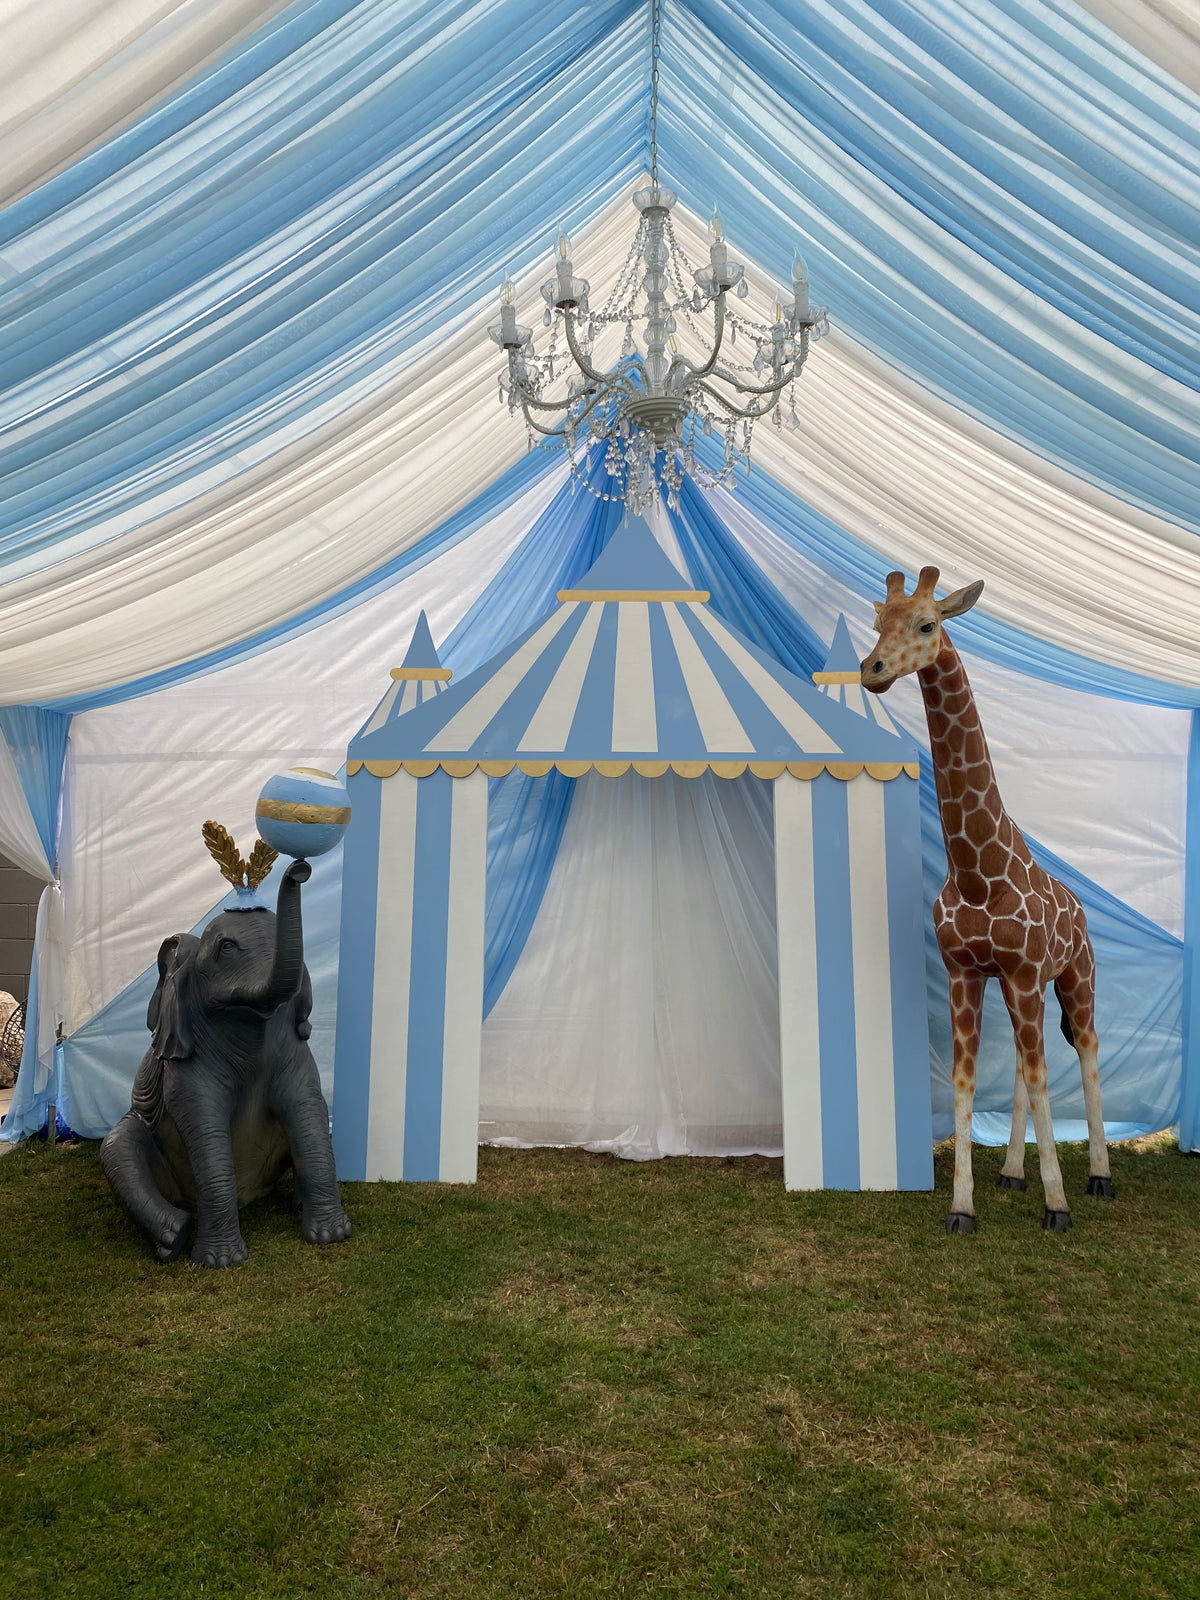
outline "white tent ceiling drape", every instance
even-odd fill
[[[522,318],[538,329],[549,245],[563,221],[598,302],[616,276],[636,220],[627,198],[648,162],[649,6],[634,0],[434,0],[419,9],[379,0],[217,0],[208,4],[57,2],[0,13],[0,574],[1,704],[53,706],[74,716],[60,853],[70,966],[57,1006],[69,1032],[113,999],[145,964],[148,935],[191,924],[212,898],[193,830],[210,813],[238,819],[268,772],[296,758],[335,766],[423,604],[439,641],[494,586],[561,481],[496,398],[500,359],[486,336],[502,274],[517,278]],[[697,264],[714,199],[763,313],[799,245],[833,321],[796,391],[797,430],[758,429],[750,484],[713,502],[742,549],[825,639],[842,609],[856,629],[889,566],[940,565],[949,584],[985,577],[984,602],[961,631],[1008,801],[1041,841],[1174,936],[1188,922],[1184,814],[1190,708],[1200,703],[1199,369],[1200,21],[1175,0],[763,0],[664,0],[659,146],[665,176],[682,192],[676,233]],[[27,850],[16,802],[0,806],[0,849]],[[572,873],[582,805],[556,871]],[[917,729],[914,697],[896,694],[897,715]],[[1200,866],[1191,920],[1200,939]]]

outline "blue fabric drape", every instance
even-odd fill
[[[1085,910],[1098,963],[1097,1023],[1102,1042],[1103,1084],[1106,1118],[1116,1132],[1162,1128],[1174,1120],[1178,1110],[1182,1068],[1181,1033],[1184,988],[1183,943],[1136,912],[1026,835],[1036,859],[1077,894]],[[688,482],[670,518],[693,581],[709,588],[715,610],[804,678],[823,667],[827,649],[757,564],[747,556],[716,513],[712,502]],[[932,927],[932,904],[946,877],[946,862],[932,769],[923,752],[920,778],[929,1017],[933,1055],[935,1127],[941,1137],[953,1128],[948,982]],[[989,987],[977,1082],[978,1138],[999,1143],[1007,1140],[1015,1064],[1010,1027],[996,986]],[[1056,1126],[1061,1137],[1081,1136],[1077,1123],[1084,1115],[1077,1059],[1051,1024],[1046,1030],[1049,1083],[1056,1107]]]
[[[559,589],[573,587],[596,559],[624,514],[619,506],[567,485],[562,489],[442,646],[439,657],[460,676],[483,664],[528,627],[530,619],[549,611]],[[544,896],[570,810],[575,781],[554,771],[539,779],[514,772],[489,784],[484,1016],[488,1015],[502,991],[523,949]],[[603,466],[597,463],[587,480],[598,489],[605,478]]]
[[[772,0],[750,7],[723,0],[682,0],[666,8],[659,132],[662,166],[684,198],[704,215],[719,195],[727,232],[762,262],[788,263],[798,244],[838,326],[935,393],[1034,451],[1139,506],[1199,531],[1200,460],[1196,456],[1200,258],[1194,222],[1200,194],[1200,104],[1118,42],[1082,32],[1067,12],[990,0]]]
[[[56,867],[58,816],[64,764],[71,717],[67,714],[40,706],[0,706],[0,730],[11,753],[51,871]]]

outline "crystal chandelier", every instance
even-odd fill
[[[794,259],[790,302],[777,298],[771,323],[758,323],[730,304],[729,293],[744,301],[748,291],[743,264],[730,257],[718,213],[709,225],[709,264],[694,270],[675,238],[671,217],[678,195],[659,183],[656,134],[661,0],[652,0],[651,182],[632,196],[640,219],[628,256],[603,307],[589,307],[589,282],[574,276],[569,237],[560,230],[554,275],[541,286],[550,341],[539,356],[531,329],[517,322],[514,284],[505,278],[498,321],[487,331],[508,357],[507,371],[499,377],[500,402],[523,413],[531,445],[564,446],[573,480],[591,488],[592,451],[601,451],[614,492],[599,491],[603,498],[623,500],[632,513],[642,512],[661,490],[674,508],[685,475],[703,487],[730,482],[740,463],[748,472],[754,422],[769,414],[776,427],[787,426],[797,428],[793,387],[806,361],[810,343],[827,330],[826,308],[810,304],[806,265],[798,253]],[[616,364],[605,371],[592,364],[596,340],[607,328],[624,326],[624,341]],[[681,318],[707,357],[697,364],[681,354],[676,336]],[[723,437],[725,458],[709,453],[714,465],[696,458],[696,434]],[[699,325],[698,316],[711,306],[712,333]],[[567,378],[565,395],[551,396],[556,376]],[[740,338],[748,359],[738,361],[731,352]]]

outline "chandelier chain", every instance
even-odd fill
[[[657,125],[661,16],[661,0],[651,0],[651,90],[649,131],[651,166],[651,184],[657,187],[658,179]]]

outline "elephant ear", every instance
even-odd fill
[[[191,1017],[194,960],[199,941],[187,936],[181,936],[169,969],[161,976],[159,986],[149,1008],[148,1021],[153,1033],[152,1046],[154,1055],[163,1060],[186,1060],[194,1053],[194,1044]],[[162,951],[160,951],[160,973],[162,969]]]

